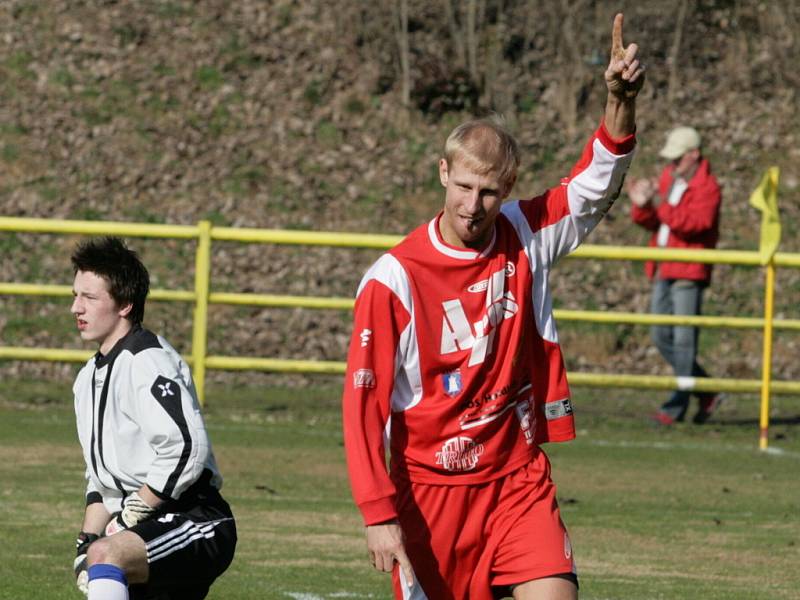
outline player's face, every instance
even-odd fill
[[[456,159],[449,168],[445,159],[441,159],[439,164],[440,180],[446,191],[444,212],[440,222],[440,232],[445,241],[454,246],[481,250],[491,238],[495,220],[505,197],[506,187],[495,173],[479,174],[464,166]]]
[[[673,161],[674,169],[673,175],[685,178],[690,178],[693,174],[699,162],[700,153],[699,150],[690,150],[682,155],[681,157]]]
[[[131,305],[120,308],[109,293],[108,282],[102,277],[88,271],[78,271],[75,276],[73,287],[73,294],[74,298],[71,308],[71,313],[75,316],[80,336],[84,341],[95,342],[99,345],[100,352],[105,354],[113,348],[114,344],[130,330],[130,322],[124,317],[131,311]]]

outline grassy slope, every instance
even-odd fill
[[[774,427],[772,445],[782,453],[768,454],[756,452],[755,405],[742,402],[724,407],[716,423],[702,428],[685,425],[669,431],[655,431],[643,422],[652,401],[583,391],[577,397],[580,433],[576,442],[549,447],[563,513],[577,551],[584,599],[715,598],[792,598],[800,581],[795,565],[800,557],[800,524],[798,516],[800,441],[789,418]],[[336,385],[322,382],[320,387],[300,391],[264,388],[212,389],[206,416],[226,482],[225,492],[238,517],[240,541],[234,566],[214,587],[210,598],[283,598],[388,597],[388,579],[369,570],[358,516],[350,501],[343,460]],[[70,566],[72,539],[81,516],[81,464],[70,406],[61,399],[65,390],[9,381],[0,392],[0,470],[4,544],[0,548],[0,599],[48,598],[56,600],[80,597],[71,586]],[[784,406],[785,414],[800,413],[800,405]]]

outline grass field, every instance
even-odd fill
[[[753,397],[732,398],[707,426],[680,425],[667,431],[650,428],[645,419],[658,400],[635,392],[577,390],[576,398],[579,438],[570,444],[548,445],[565,521],[570,530],[578,561],[582,599],[790,599],[800,595],[800,399],[776,397],[770,443],[775,452],[757,451],[757,403]],[[321,379],[314,387],[300,389],[210,388],[207,419],[219,464],[226,479],[224,491],[237,516],[240,540],[233,566],[213,587],[209,599],[280,599],[389,598],[389,577],[373,572],[367,562],[360,520],[350,500],[344,465],[336,383]],[[76,439],[68,387],[5,380],[0,390],[0,600],[79,599],[71,574],[73,540],[82,516],[82,462]]]

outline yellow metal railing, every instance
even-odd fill
[[[192,365],[199,398],[204,401],[205,369],[322,373],[344,373],[346,363],[333,361],[316,361],[207,355],[208,308],[210,304],[339,309],[351,309],[353,299],[243,293],[211,292],[210,271],[212,241],[329,246],[380,249],[390,248],[401,240],[400,236],[330,232],[294,231],[214,227],[206,220],[194,225],[172,225],[0,217],[0,231],[38,233],[130,236],[134,237],[192,239],[197,241],[194,291],[153,289],[149,297],[154,300],[192,302],[194,307],[191,356],[186,359]],[[761,394],[760,427],[760,448],[766,449],[770,394],[800,394],[800,382],[771,380],[772,330],[800,330],[800,320],[772,318],[776,266],[800,268],[800,254],[776,253],[766,265],[765,308],[764,318],[704,316],[689,317],[616,312],[555,310],[555,317],[560,320],[650,325],[665,324],[764,330],[761,380],[702,378],[683,378],[656,376],[570,373],[570,382],[576,386],[623,387],[667,390],[677,388],[695,391],[718,391]],[[764,262],[759,252],[734,250],[693,250],[582,245],[570,258],[617,260],[662,260],[757,266]],[[0,359],[84,362],[92,353],[82,350],[0,347]],[[0,294],[10,295],[71,296],[71,286],[0,282]]]
[[[198,226],[198,241],[195,264],[195,306],[193,322],[192,353],[192,363],[196,388],[200,401],[204,403],[205,393],[205,376],[206,364],[208,308],[210,285],[211,235],[211,223],[207,221],[201,221]]]

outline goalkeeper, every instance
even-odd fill
[[[73,564],[78,586],[91,600],[164,599],[192,600],[205,598],[213,581],[226,570],[232,560],[237,539],[235,523],[229,506],[219,493],[222,481],[211,449],[188,366],[165,339],[141,327],[149,284],[148,272],[135,253],[116,238],[98,238],[79,245],[72,256],[74,276],[72,312],[82,340],[96,344],[99,350],[80,371],[73,386],[78,434],[86,465],[86,507]]]

